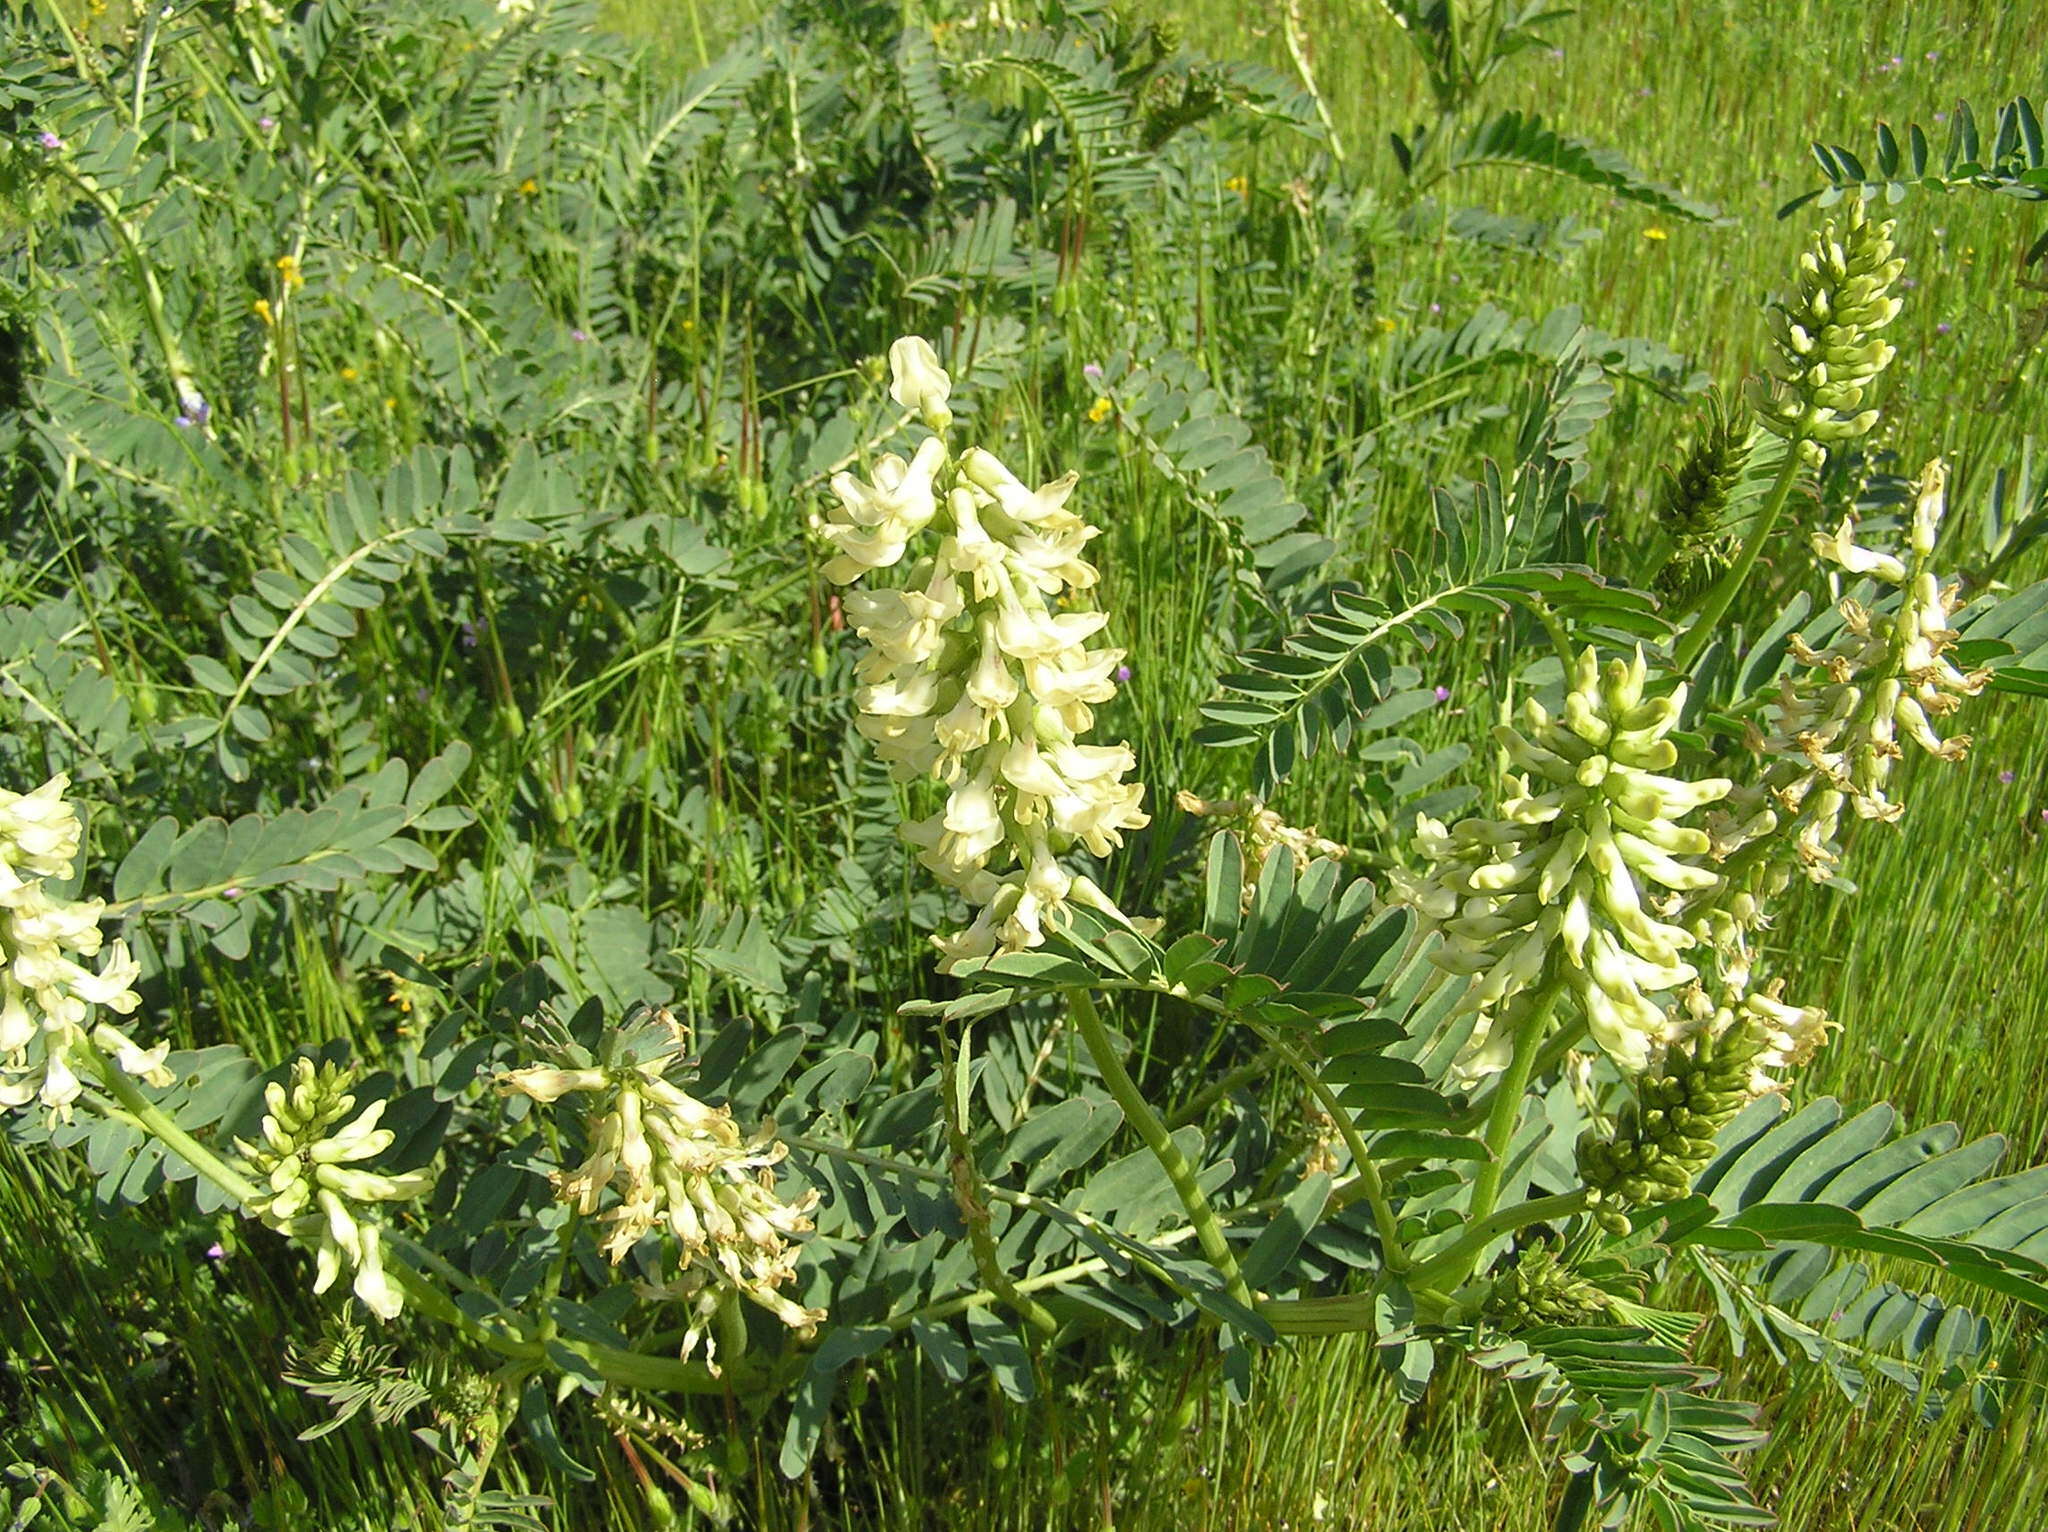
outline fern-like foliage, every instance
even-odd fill
[[[1773,1525],[1774,1519],[1752,1496],[1736,1460],[1762,1445],[1766,1434],[1755,1424],[1755,1406],[1712,1397],[1717,1374],[1694,1363],[1681,1351],[1640,1329],[1537,1327],[1467,1354],[1477,1366],[1533,1386],[1536,1407],[1549,1411],[1549,1431],[1575,1453],[1579,1465],[1566,1495],[1612,1511],[1614,1526],[1631,1505],[1649,1511],[1654,1525],[1675,1529]],[[1587,1524],[1561,1516],[1560,1525]]]
[[[1447,163],[1452,171],[1485,167],[1511,167],[1557,174],[1666,215],[1696,222],[1714,222],[1722,216],[1718,208],[1644,176],[1619,152],[1561,133],[1545,124],[1540,116],[1507,109],[1476,125],[1456,148]]]
[[[2048,200],[2048,146],[2034,105],[2022,94],[1999,107],[1988,151],[1974,111],[1967,100],[1958,100],[1949,117],[1946,143],[1937,162],[1926,131],[1916,122],[1908,122],[1903,143],[1888,122],[1877,123],[1872,168],[1847,147],[1814,141],[1810,149],[1827,184],[1792,199],[1778,211],[1782,219],[1815,200],[1825,207],[1852,193],[1867,199],[1882,195],[1887,202],[1900,202],[1912,188],[1948,192],[1968,187],[1989,190],[2024,201]],[[2048,251],[2048,234],[2031,246],[2024,260],[2029,264]]]
[[[328,1317],[317,1340],[291,1342],[284,1380],[326,1404],[332,1412],[330,1417],[299,1433],[299,1439],[306,1442],[327,1435],[364,1411],[379,1425],[390,1425],[432,1401],[433,1390],[390,1362],[395,1346],[373,1341],[361,1325],[344,1315]]]
[[[1569,467],[1555,461],[1530,467],[1508,484],[1490,462],[1481,483],[1435,492],[1436,535],[1424,562],[1396,549],[1394,591],[1378,597],[1346,584],[1333,587],[1303,625],[1277,648],[1240,656],[1244,669],[1220,678],[1221,699],[1204,704],[1200,742],[1219,748],[1255,744],[1259,780],[1274,784],[1327,744],[1344,750],[1363,733],[1379,732],[1420,709],[1416,695],[1398,688],[1397,644],[1405,640],[1429,649],[1438,639],[1462,640],[1469,617],[1499,618],[1515,608],[1542,609],[1564,623],[1654,638],[1664,630],[1649,596],[1603,580],[1584,564],[1584,530],[1569,492]]]
[[[259,571],[252,579],[253,592],[230,598],[220,624],[223,642],[241,666],[234,671],[212,656],[192,653],[185,662],[196,682],[220,699],[218,716],[193,716],[168,726],[168,736],[185,748],[211,741],[223,771],[232,781],[246,780],[251,765],[238,740],[260,745],[273,735],[273,723],[260,702],[312,686],[357,630],[358,613],[381,605],[387,588],[404,576],[416,560],[445,558],[451,537],[498,537],[525,542],[540,530],[521,518],[486,519],[476,514],[482,502],[472,461],[465,449],[440,452],[422,447],[393,467],[379,486],[355,472],[331,498],[318,538],[289,534],[280,543],[281,568]]]
[[[115,871],[108,916],[135,918],[176,913],[226,956],[237,960],[249,954],[254,913],[264,907],[263,889],[328,892],[376,873],[397,874],[434,868],[436,856],[412,836],[458,830],[473,822],[468,809],[441,803],[469,762],[470,748],[458,741],[414,775],[398,760],[335,791],[311,810],[291,808],[272,815],[248,814],[233,821],[206,817],[184,829],[170,816],[159,817],[139,838]]]
[[[1870,1374],[1907,1389],[1950,1389],[1974,1382],[1979,1413],[1991,1415],[1996,1402],[1975,1364],[1990,1343],[1988,1327],[1974,1312],[1934,1295],[1907,1291],[1836,1259],[1844,1251],[1909,1262],[2048,1312],[2048,1167],[1995,1176],[2007,1144],[1996,1134],[1965,1142],[1953,1123],[1900,1134],[1893,1109],[1880,1103],[1848,1118],[1831,1097],[1792,1112],[1777,1096],[1765,1096],[1729,1125],[1693,1196],[1665,1210],[1670,1244],[1693,1253],[1732,1329],[1751,1329],[1776,1351],[1795,1349],[1821,1363],[1845,1391],[1858,1394]]]
[[[1121,353],[1106,361],[1098,385],[1117,408],[1119,424],[1136,436],[1154,468],[1181,488],[1198,509],[1224,527],[1260,588],[1270,595],[1305,577],[1329,559],[1336,549],[1330,540],[1303,527],[1309,512],[1278,479],[1264,450],[1251,440],[1251,431],[1197,363],[1168,347],[1140,355]]]

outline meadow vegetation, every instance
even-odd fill
[[[2041,96],[2036,19],[2020,4],[1717,0],[1654,8],[1061,0],[317,4],[24,7],[0,21],[0,787],[23,794],[61,771],[86,821],[77,877],[45,872],[53,898],[94,899],[135,960],[133,1039],[172,1048],[162,1088],[137,1064],[65,1096],[41,1053],[0,1146],[0,1509],[35,1527],[1551,1528],[1627,1476],[1613,1443],[1692,1431],[1742,1462],[1756,1505],[1714,1475],[1630,1491],[1611,1524],[1996,1530],[2048,1523],[2040,1264],[2016,1233],[2034,1184],[1989,1179],[2048,1162],[2048,631],[2043,631],[2044,155],[2025,91]],[[1367,1010],[1198,1012],[1153,988],[1112,1016],[1131,1069],[1231,1222],[1314,1206],[1247,1259],[1283,1294],[1381,1293],[1380,1252],[1431,1238],[1457,1293],[1423,1319],[1461,1335],[1506,1314],[1458,1220],[1570,1185],[1580,1132],[1626,1139],[1627,1038],[1603,1031],[1495,1131],[1444,1061],[1482,1047],[1423,992],[1429,883],[1465,875],[1414,836],[1510,794],[1494,729],[1532,696],[1647,718],[1579,648],[1691,678],[1687,757],[1741,779],[1794,645],[1846,645],[1837,597],[1902,611],[1862,544],[1926,568],[1924,463],[1948,462],[1940,569],[1964,580],[1963,657],[1991,678],[1939,732],[1974,736],[1959,760],[1911,750],[1875,791],[1904,816],[1840,826],[1840,877],[1778,889],[1743,958],[1841,1029],[1784,1081],[1792,1109],[1827,1097],[2010,1142],[1942,1187],[1981,1198],[1944,1275],[1903,1231],[1805,1227],[1767,1280],[1792,1310],[1852,1258],[1873,1287],[1774,1328],[1681,1261],[1627,1313],[1707,1315],[1689,1353],[1751,1417],[1667,1416],[1552,1372],[1432,1360],[1416,1319],[1328,1337],[1283,1296],[1264,1346],[1225,1265],[1197,1271],[1201,1199],[1152,1166],[1078,973],[1161,961],[1102,912],[1007,970],[972,946],[985,887],[922,867],[895,832],[943,802],[883,767],[862,614],[834,481],[932,435],[995,452],[1029,485],[1075,470],[1096,592],[1070,572],[1045,621],[1101,607],[1118,650],[1090,742],[1128,742],[1146,805],[1086,865],[1111,905],[1207,933],[1256,974],[1254,927],[1292,892],[1229,859],[1273,842],[1251,796],[1386,897],[1355,913]],[[1934,166],[1869,201],[1904,262],[1867,421],[1804,474],[1768,432],[1732,446],[1714,517],[1674,520],[1670,484],[1785,348],[1766,316],[1826,219],[1845,242],[1856,193],[1780,208],[1879,164],[1876,122],[1925,128]],[[759,1215],[746,1281],[650,1257],[561,1099],[656,1060],[671,1017],[688,1033],[698,1090],[746,1129],[771,1112],[788,1152],[698,1125]],[[317,1062],[389,1106],[346,1233],[307,1222],[279,1159]],[[1390,1219],[1377,1189],[1312,1228],[1355,1145],[1292,1052],[1347,1025],[1377,1039],[1333,1074],[1358,1133],[1411,1134]],[[140,1106],[155,1103],[222,1155],[220,1176],[166,1151]],[[1427,623],[1385,616],[1434,581],[1469,589]],[[621,1262],[673,1306],[644,1324],[609,1268]],[[1341,685],[1308,679],[1304,634],[1345,647]],[[989,1248],[968,1237],[977,1199],[1015,1183]],[[1936,186],[1965,99],[1983,143]],[[929,338],[951,395],[921,390],[908,336]],[[1705,1174],[1769,1193],[1737,1145]],[[1027,1195],[1063,1199],[1072,1237],[1030,1222]],[[1859,546],[1810,553],[1848,515]]]

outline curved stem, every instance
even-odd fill
[[[1285,1063],[1298,1074],[1324,1113],[1334,1122],[1350,1154],[1359,1178],[1355,1184],[1372,1211],[1386,1269],[1397,1274],[1406,1270],[1410,1260],[1398,1234],[1398,1225],[1378,1169],[1371,1157],[1350,1113],[1301,1053],[1267,1028],[1254,1024],[1254,1030]]]
[[[1222,1225],[1185,1156],[1121,1062],[1088,990],[1074,987],[1066,992],[1071,1015],[1111,1095],[1167,1175],[1197,1235],[1204,1255],[1223,1277],[1229,1296],[1249,1309],[1255,1305],[1253,1297],[1223,1233]]]
[[[1681,675],[1689,674],[1725,613],[1749,577],[1777,523],[1799,473],[1801,438],[1795,436],[1787,441],[1785,459],[1773,488],[1744,542],[1737,559],[1712,588],[1701,605],[1692,627],[1681,637],[1673,655],[1673,669]]]
[[[1461,1279],[1465,1274],[1460,1268],[1472,1263],[1493,1240],[1533,1224],[1552,1221],[1581,1212],[1587,1206],[1588,1193],[1582,1188],[1572,1192],[1521,1202],[1497,1211],[1470,1225],[1454,1244],[1419,1264],[1409,1275],[1412,1284],[1425,1287],[1446,1280]]]

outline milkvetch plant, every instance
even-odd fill
[[[1906,288],[1890,226],[1841,206],[1771,319],[1771,377],[1714,409],[1637,547],[1628,476],[1597,432],[1620,387],[1704,384],[1674,351],[1597,331],[1574,309],[1513,315],[1499,251],[1569,255],[1567,230],[1423,199],[1468,168],[1539,167],[1677,220],[1715,213],[1522,112],[1475,112],[1483,85],[1539,38],[1511,7],[1391,7],[1428,73],[1440,121],[1399,141],[1408,211],[1343,177],[1264,178],[1273,134],[1335,147],[1316,102],[1104,6],[1008,7],[1013,26],[902,27],[894,8],[778,7],[685,83],[645,70],[578,5],[193,8],[71,35],[57,9],[17,19],[1,156],[35,238],[0,255],[27,362],[0,450],[23,515],[0,561],[27,606],[0,608],[0,1098],[9,1137],[79,1180],[197,1296],[163,1345],[171,1372],[204,1359],[176,1335],[317,1302],[329,1328],[294,1345],[289,1379],[385,1453],[435,1457],[448,1524],[617,1514],[623,1496],[731,1520],[761,1442],[813,1512],[869,1495],[876,1388],[1048,1411],[1087,1395],[1256,1390],[1258,1347],[1358,1334],[1408,1399],[1453,1364],[1513,1379],[1568,1470],[1556,1521],[1758,1522],[1739,1462],[1761,1433],[1700,1362],[1703,1288],[1733,1341],[1807,1359],[1843,1388],[1968,1389],[1987,1415],[2011,1366],[1977,1297],[2044,1305],[2038,1177],[1993,1177],[1999,1145],[1786,1097],[1831,1035],[1863,1047],[1874,997],[1820,992],[1783,919],[1798,900],[1844,897],[1864,837],[1915,833],[1901,759],[1957,760],[1972,713],[2042,681],[2037,588],[2006,592],[2032,522],[1978,530],[1989,564],[1958,554],[1941,465],[1895,482],[1873,447]],[[1391,279],[1407,248],[1484,278],[1497,300],[1429,322]],[[1200,293],[1191,352],[1144,301]],[[1858,1255],[1942,1274],[1926,1294],[1872,1279]],[[1176,1333],[1187,1386],[1136,1370]],[[2003,145],[1985,176],[2019,188],[2024,152]],[[1420,463],[1468,464],[1423,495]],[[421,59],[462,83],[421,94]]]

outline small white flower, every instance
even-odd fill
[[[950,377],[940,365],[934,348],[923,337],[909,336],[893,342],[888,353],[892,377],[891,397],[899,406],[916,412],[928,428],[942,433],[950,427],[953,417],[947,406],[951,387]]]

